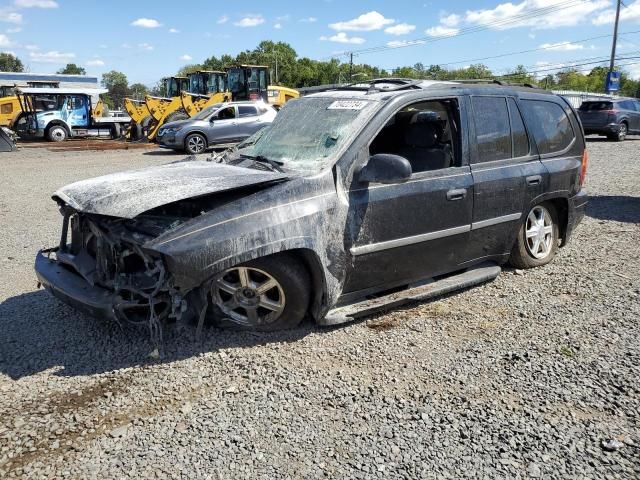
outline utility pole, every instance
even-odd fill
[[[616,48],[618,32],[619,16],[620,16],[621,0],[617,0],[617,3],[615,19],[612,46],[610,62],[609,71],[607,78],[607,84],[606,88],[608,93],[612,93],[609,87],[609,77],[614,70],[615,62]]]
[[[350,53],[350,57],[349,76],[349,80],[351,84],[353,81],[353,52]]]

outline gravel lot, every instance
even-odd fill
[[[416,305],[328,331],[310,325],[282,334],[235,334],[208,328],[197,343],[192,326],[170,332],[163,357],[157,361],[147,357],[152,348],[144,331],[116,328],[77,313],[37,288],[32,263],[37,249],[57,243],[61,219],[49,193],[69,182],[130,167],[162,163],[177,157],[159,152],[53,152],[33,148],[1,156],[0,215],[0,477],[9,478],[344,478],[487,478],[640,479],[640,140],[631,140],[619,144],[589,141],[591,160],[587,186],[592,196],[588,216],[552,265],[527,272],[504,271],[495,282],[428,303]],[[616,451],[606,451],[601,442],[612,439]]]

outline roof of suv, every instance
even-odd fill
[[[366,82],[347,85],[320,87],[313,93],[306,95],[312,97],[333,97],[342,98],[366,96],[374,100],[382,100],[420,90],[455,90],[464,89],[468,91],[478,89],[478,90],[497,89],[505,91],[518,91],[554,95],[552,92],[538,88],[528,84],[521,85],[509,84],[495,80],[456,80],[449,81],[417,80],[401,78],[383,78]]]

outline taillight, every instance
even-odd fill
[[[588,153],[586,149],[585,149],[582,156],[581,163],[579,182],[580,187],[581,186],[583,185],[586,178],[588,163]]]

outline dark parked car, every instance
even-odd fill
[[[336,324],[403,301],[421,299],[494,279],[506,261],[521,269],[548,264],[583,217],[587,199],[582,187],[588,158],[577,114],[563,98],[541,90],[501,86],[385,80],[366,86],[318,93],[288,102],[269,127],[214,161],[189,160],[71,183],[54,194],[63,216],[60,246],[38,253],[35,266],[39,281],[58,298],[87,312],[122,321],[149,323],[150,328],[161,320],[210,317],[217,325],[266,331],[294,327],[307,315],[320,324]]]
[[[640,134],[640,101],[628,98],[621,98],[617,99],[586,101],[582,103],[578,110],[579,116],[586,134],[597,134],[607,136],[610,140],[623,141],[628,134]]]
[[[204,109],[192,118],[167,123],[158,130],[157,140],[160,146],[193,154],[203,153],[208,147],[223,144],[231,144],[241,142],[259,130],[272,122],[278,112],[271,106],[262,102],[247,102],[218,103]]]

